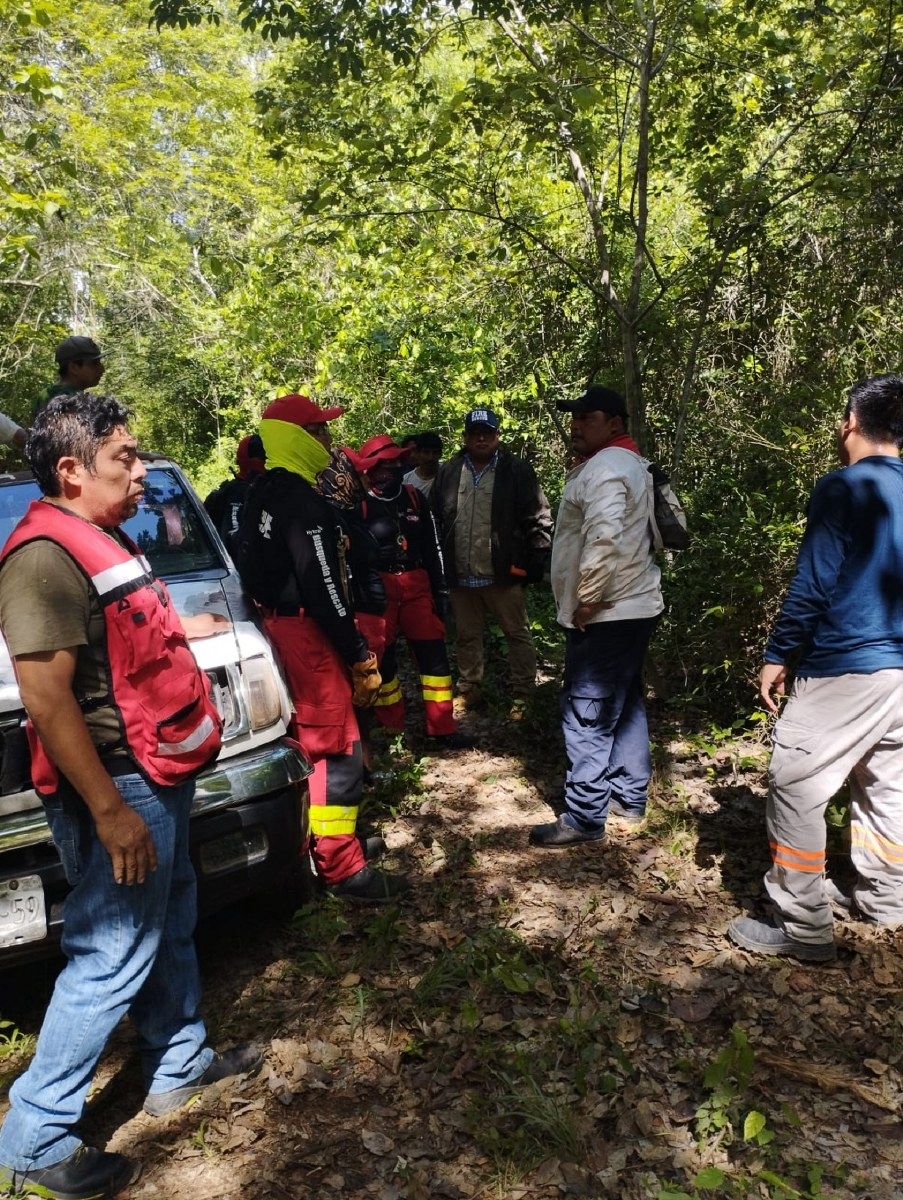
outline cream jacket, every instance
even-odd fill
[[[660,572],[654,560],[650,526],[653,519],[653,489],[647,461],[621,446],[602,449],[568,474],[558,515],[552,550],[551,579],[559,624],[573,629],[573,613],[579,604],[602,602],[610,605],[591,616],[590,623],[647,618],[659,615],[664,608],[660,584]]]

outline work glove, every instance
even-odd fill
[[[537,551],[528,555],[525,579],[526,584],[537,584],[548,582],[551,554],[547,551]]]
[[[437,615],[444,625],[447,625],[450,612],[450,601],[448,591],[442,590],[434,593],[433,597],[435,610]]]
[[[372,653],[365,660],[355,663],[352,668],[353,698],[353,705],[360,707],[372,707],[376,702],[382,681],[378,668],[376,655]]]

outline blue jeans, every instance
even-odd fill
[[[565,786],[565,815],[569,822],[582,831],[595,831],[604,827],[612,798],[623,808],[641,814],[645,811],[648,785],[651,775],[651,757],[642,688],[642,670],[647,647],[658,618],[594,623],[583,631],[567,629],[564,682],[561,703],[563,732],[568,762]]]
[[[19,1172],[51,1166],[72,1154],[82,1143],[70,1130],[80,1118],[97,1063],[114,1028],[128,1011],[137,1032],[143,1073],[148,1092],[170,1091],[198,1077],[212,1061],[213,1051],[204,1045],[207,1032],[198,1014],[200,980],[193,939],[196,916],[196,880],[188,852],[188,821],[194,784],[152,788],[138,773],[116,777],[116,784],[125,801],[144,819],[154,840],[159,866],[141,885],[116,885],[108,853],[98,839],[87,807],[69,788],[45,804],[48,822],[72,890],[65,902],[62,947],[68,961],[55,985],[31,1065],[10,1090],[10,1110],[0,1132],[0,1163]]]

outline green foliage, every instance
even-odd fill
[[[424,757],[417,758],[405,745],[403,734],[398,734],[388,741],[381,750],[375,750],[370,789],[363,796],[360,812],[366,817],[373,813],[395,813],[414,804],[421,790],[421,782],[429,760]]]
[[[11,1021],[0,1017],[0,1060],[31,1054],[34,1049],[36,1039],[33,1035],[25,1034]]]
[[[512,1070],[490,1072],[486,1081],[487,1089],[474,1098],[469,1116],[478,1145],[500,1165],[514,1163],[524,1171],[553,1155],[570,1162],[581,1162],[587,1154],[586,1138],[565,1087],[550,1087],[536,1078],[536,1063],[524,1055],[517,1057]]]
[[[472,1136],[501,1172],[521,1172],[552,1156],[582,1162],[597,1131],[594,1113],[615,1099],[633,1070],[616,1038],[618,1003],[589,977],[560,995],[560,971],[511,930],[492,925],[440,952],[417,984],[411,997],[416,1024],[428,1029],[430,1013],[450,1022],[463,1046],[470,1084],[467,1117]],[[539,999],[549,1018],[542,1022],[531,1021],[519,1032],[517,1016],[528,998]],[[410,1046],[410,1053],[425,1054],[425,1046]]]
[[[340,902],[333,899],[325,903],[312,903],[304,906],[295,913],[291,923],[294,931],[303,935],[307,948],[298,958],[298,969],[303,973],[334,980],[340,978],[347,969],[340,951],[341,941],[350,934],[351,928]]]
[[[772,1128],[765,1113],[749,1105],[755,1054],[745,1030],[736,1025],[731,1031],[729,1042],[706,1067],[701,1083],[710,1095],[696,1110],[696,1133],[702,1147],[713,1146],[728,1148],[737,1161],[736,1168],[729,1171],[715,1166],[699,1171],[691,1182],[693,1192],[661,1190],[659,1200],[673,1199],[700,1200],[711,1192],[724,1197],[768,1196],[772,1200],[828,1200],[821,1188],[827,1169],[820,1164],[801,1164],[793,1179],[777,1174],[764,1164],[780,1138],[778,1123]],[[780,1123],[792,1132],[799,1124],[799,1117],[784,1104]],[[743,1169],[743,1154],[751,1149],[758,1153],[750,1170]]]
[[[34,1051],[37,1039],[35,1035],[23,1033],[13,1022],[0,1016],[0,1089],[6,1089],[10,1081],[23,1067]]]
[[[833,462],[829,430],[850,381],[898,361],[903,345],[898,292],[901,180],[892,170],[899,130],[899,18],[882,3],[793,10],[780,0],[660,8],[548,3],[392,6],[357,0],[331,5],[273,2],[9,0],[1,4],[0,257],[1,378],[7,411],[21,420],[50,373],[52,344],[69,331],[95,334],[111,350],[105,384],[135,407],[141,440],[181,458],[205,492],[228,473],[235,445],[274,394],[299,389],[349,405],[338,438],[358,443],[377,430],[439,429],[454,448],[466,409],[483,402],[503,413],[505,441],[534,460],[550,499],[561,495],[567,429],[553,403],[594,376],[623,387],[632,403],[635,436],[676,475],[693,525],[694,549],[662,565],[669,607],[654,646],[659,675],[675,703],[727,725],[753,707],[755,663],[789,575],[810,483]],[[537,631],[554,658],[551,611],[541,608]]]
[[[826,1169],[822,1164],[810,1164],[804,1168],[800,1181],[795,1183],[765,1168],[754,1173],[725,1171],[718,1168],[705,1168],[696,1174],[690,1184],[692,1191],[663,1189],[657,1193],[657,1200],[706,1200],[711,1197],[721,1200],[744,1200],[766,1196],[770,1200],[837,1200],[821,1188]]]
[[[733,1027],[730,1042],[707,1067],[703,1079],[703,1085],[710,1093],[709,1097],[696,1111],[696,1133],[704,1142],[716,1134],[725,1145],[732,1141],[738,1121],[737,1107],[749,1087],[754,1063],[754,1055],[745,1032],[738,1027]],[[753,1113],[746,1116],[747,1123]],[[746,1124],[744,1124],[744,1137],[746,1137]],[[753,1119],[750,1130],[756,1125]]]
[[[431,1006],[444,1005],[453,993],[463,991],[469,994],[472,987],[480,984],[492,991],[500,987],[506,993],[519,994],[530,992],[542,976],[541,961],[517,935],[503,928],[491,927],[436,957],[415,988],[415,999],[418,1003]]]

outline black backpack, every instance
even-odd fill
[[[656,550],[684,551],[689,547],[690,539],[687,529],[687,518],[682,504],[670,485],[670,477],[661,467],[654,463],[650,463],[648,469],[652,479],[654,510],[654,519],[651,525],[652,540]]]

